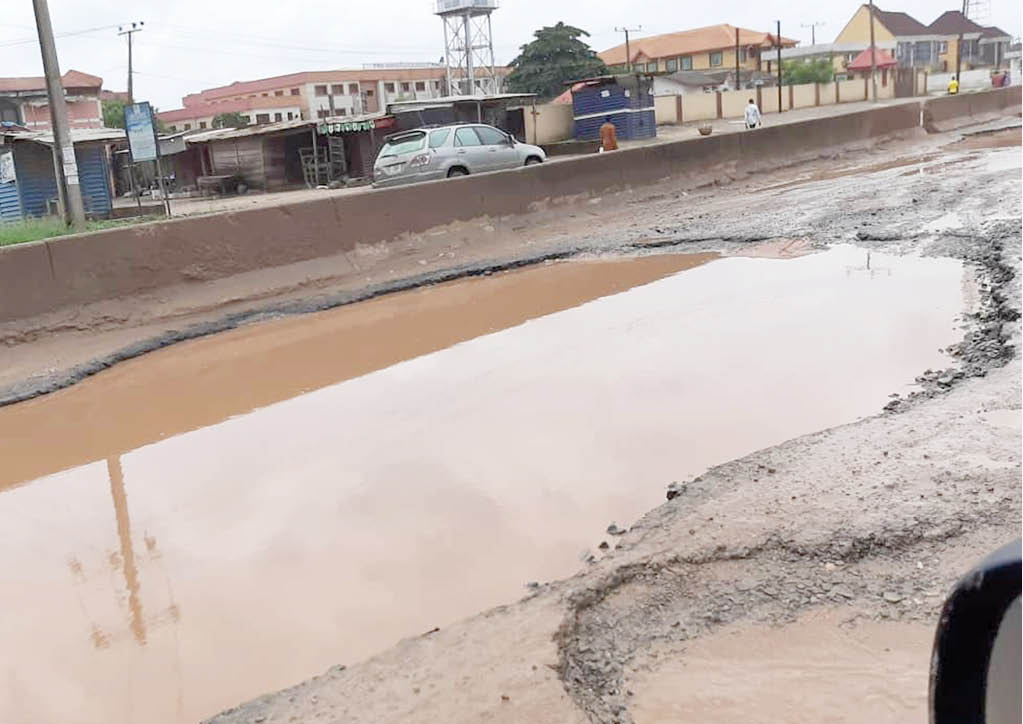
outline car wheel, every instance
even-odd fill
[[[469,172],[465,169],[461,167],[454,167],[448,170],[447,177],[449,178],[469,175]]]
[[[535,156],[531,156],[525,160],[525,165],[528,166],[533,165],[537,165],[542,163],[541,159]]]

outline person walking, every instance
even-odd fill
[[[957,77],[953,76],[949,81],[947,88],[948,95],[957,95],[959,90],[959,82]]]
[[[616,132],[616,128],[612,122],[609,115],[599,129],[600,143],[600,152],[612,151],[618,149]]]
[[[761,115],[759,109],[754,100],[750,98],[745,109],[745,124],[747,129],[752,129],[761,125]]]

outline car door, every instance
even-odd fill
[[[471,127],[458,127],[455,131],[454,147],[455,151],[456,165],[464,165],[470,173],[477,173],[489,170],[486,165],[490,159],[488,153],[475,129]]]
[[[487,170],[498,170],[516,167],[520,165],[518,155],[507,134],[491,126],[474,126],[487,152],[488,159],[487,164]]]

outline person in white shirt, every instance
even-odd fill
[[[750,98],[745,109],[745,124],[747,129],[752,129],[761,125],[761,114],[756,104],[752,98]]]

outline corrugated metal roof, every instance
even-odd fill
[[[290,121],[283,121],[266,124],[252,125],[239,128],[230,128],[214,129],[190,135],[186,138],[186,144],[204,143],[216,140],[221,140],[269,134],[298,129],[315,127],[322,119],[312,120],[295,119]]]
[[[126,136],[124,129],[97,128],[74,128],[70,130],[72,142],[76,144],[80,143],[125,140]],[[0,129],[0,134],[8,141],[31,141],[47,145],[53,145],[54,137],[52,131],[19,132]]]

